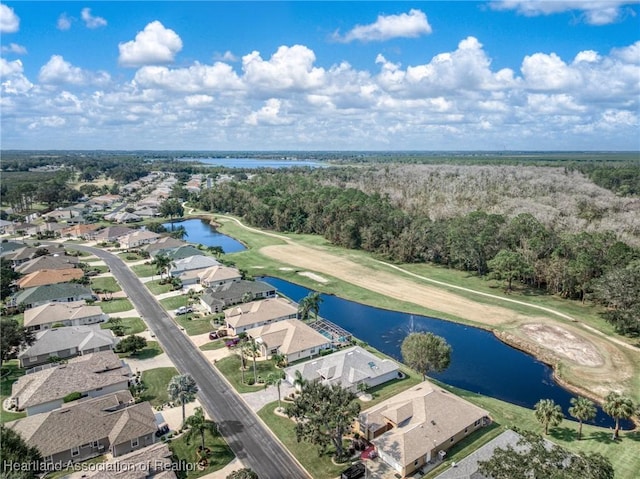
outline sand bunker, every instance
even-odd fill
[[[306,271],[304,272],[299,272],[298,274],[309,278],[315,281],[322,283],[327,283],[328,281],[327,279],[323,277],[311,272]]]
[[[541,346],[553,352],[558,355],[577,363],[582,366],[593,367],[602,366],[604,361],[594,344],[583,338],[561,327],[553,325],[536,323],[522,325],[520,328],[527,338],[534,341]]]

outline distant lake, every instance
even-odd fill
[[[445,338],[452,347],[452,355],[450,367],[442,373],[432,373],[431,376],[453,386],[532,409],[539,399],[552,399],[561,406],[566,418],[570,418],[568,414],[570,399],[576,395],[554,382],[552,369],[535,358],[502,342],[489,331],[445,320],[376,308],[330,295],[321,294],[320,316],[344,328],[356,337],[401,362],[400,346],[403,340],[411,331],[428,331]],[[284,295],[297,302],[309,294],[311,290],[299,285],[275,277],[260,278],[275,287]],[[605,427],[613,426],[614,422],[598,405],[596,418],[592,423]],[[620,421],[621,427],[625,429],[634,429],[632,421]]]
[[[310,160],[297,160],[275,159],[243,158],[180,158],[179,161],[194,161],[213,166],[221,166],[231,168],[243,168],[247,169],[262,168],[276,168],[305,167],[320,168],[327,167],[327,164]]]
[[[185,228],[187,234],[184,238],[185,241],[196,244],[201,244],[205,246],[220,246],[225,253],[233,253],[243,251],[246,249],[244,245],[233,238],[218,232],[207,220],[197,219],[190,220],[173,222],[174,223],[164,223],[163,225],[167,230],[171,231],[172,227],[181,226]]]

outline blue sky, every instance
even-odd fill
[[[580,0],[564,1],[504,0],[497,1],[401,2],[55,2],[0,2],[1,142],[5,149],[348,150],[640,150],[639,129],[640,75],[640,6],[638,1]]]

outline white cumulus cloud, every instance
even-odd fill
[[[14,33],[19,30],[20,20],[12,8],[4,4],[0,4],[0,33]]]
[[[41,67],[38,78],[41,83],[51,85],[59,85],[70,84],[74,85],[97,84],[103,84],[109,81],[109,75],[105,72],[99,72],[95,73],[83,70],[80,67],[74,66],[60,55],[52,55],[47,63]]]
[[[364,25],[357,25],[343,36],[336,33],[334,39],[345,42],[350,42],[356,40],[365,42],[372,41],[383,41],[395,38],[414,38],[423,35],[427,35],[431,33],[432,29],[428,21],[426,14],[420,10],[412,9],[407,13],[395,15],[379,15],[375,23]]]
[[[293,121],[288,118],[280,116],[280,112],[282,105],[282,101],[278,99],[272,98],[266,101],[263,107],[259,110],[251,113],[246,119],[247,124],[256,126],[260,124],[271,125],[288,125]]]
[[[560,0],[556,1],[534,0],[497,0],[490,3],[492,9],[499,10],[514,10],[523,15],[530,16],[548,15],[570,11],[581,11],[584,22],[593,25],[604,25],[614,23],[622,17],[625,5],[636,3],[635,1],[623,0]]]
[[[90,8],[83,8],[81,12],[81,17],[84,22],[87,28],[93,29],[106,26],[107,22],[105,18],[93,16]]]
[[[139,32],[134,40],[124,43],[119,43],[119,63],[124,66],[133,67],[147,65],[171,63],[174,59],[176,54],[181,51],[183,46],[182,41],[178,34],[172,30],[164,27],[162,23],[158,21],[153,21],[146,26],[143,31]]]
[[[66,12],[61,14],[58,18],[57,23],[57,28],[60,30],[65,31],[70,29],[71,28],[73,19],[72,19]]]

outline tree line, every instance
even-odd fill
[[[314,172],[271,172],[256,174],[248,181],[224,183],[202,193],[197,206],[208,211],[231,213],[258,227],[279,231],[322,235],[333,244],[348,248],[365,250],[395,262],[412,263],[429,262],[506,281],[504,286],[508,291],[515,282],[569,299],[594,300],[609,308],[604,316],[622,333],[640,334],[640,324],[637,313],[640,309],[639,285],[640,251],[618,240],[613,232],[594,232],[566,233],[544,225],[528,212],[510,218],[504,215],[477,211],[454,217],[433,220],[423,214],[405,211],[394,205],[387,195],[369,194],[355,188],[334,186]]]

